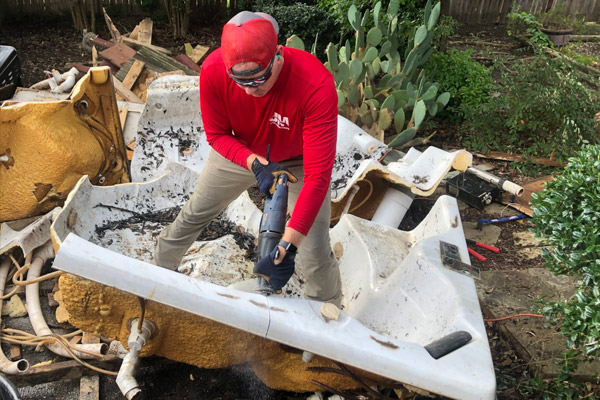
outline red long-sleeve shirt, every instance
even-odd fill
[[[256,97],[246,94],[226,73],[220,49],[211,53],[203,63],[200,78],[200,99],[202,118],[208,142],[217,152],[231,161],[245,168],[248,157],[253,153],[266,157],[267,146],[270,145],[270,161],[278,162],[302,155],[304,166],[304,182],[288,226],[306,235],[313,223],[326,195],[330,182],[337,141],[337,94],[332,76],[318,59],[306,52],[284,47],[284,64],[275,84],[264,97]]]

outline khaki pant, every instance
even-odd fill
[[[185,204],[174,222],[159,235],[155,255],[155,263],[160,266],[174,270],[180,263],[184,255],[203,229],[245,190],[256,183],[253,173],[231,162],[212,150],[199,178],[193,195]],[[330,192],[328,192],[314,223],[299,248],[295,266],[300,268],[306,282],[304,290],[305,297],[310,299],[331,302],[339,306],[341,301],[341,285],[338,264],[332,253],[329,236],[329,230],[331,210]],[[291,160],[282,162],[298,179],[298,183],[289,185],[288,210],[293,210],[301,188],[304,176],[302,160]]]

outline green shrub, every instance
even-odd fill
[[[600,93],[585,86],[581,76],[573,66],[557,59],[551,59],[540,55],[532,60],[520,61],[510,66],[511,70],[505,69],[499,84],[494,90],[495,95],[482,105],[481,110],[468,120],[469,132],[463,142],[470,150],[485,152],[492,150],[511,152],[547,157],[553,156],[559,160],[565,160],[576,153],[584,143],[594,144],[598,143],[598,125],[593,116],[600,111]]]
[[[301,36],[307,45],[312,45],[318,36],[316,55],[323,61],[325,58],[325,48],[330,41],[337,41],[339,37],[339,27],[331,16],[316,6],[303,3],[295,3],[287,5],[275,2],[271,0],[259,0],[254,7],[254,11],[260,11],[271,15],[277,20],[280,29],[279,38],[283,40],[295,34]]]
[[[534,195],[533,206],[534,231],[537,237],[542,237],[551,250],[545,250],[544,255],[547,261],[546,267],[556,274],[566,274],[574,277],[579,281],[575,296],[564,302],[550,304],[543,309],[544,313],[560,323],[562,332],[567,338],[569,348],[578,348],[588,356],[598,354],[600,335],[600,146],[585,145],[575,158],[570,158],[563,174],[548,184],[540,194]]]
[[[432,80],[440,83],[440,90],[450,92],[451,98],[445,110],[443,115],[448,115],[454,121],[460,121],[468,118],[478,111],[480,105],[484,104],[489,97],[489,93],[493,86],[493,82],[490,70],[471,58],[473,50],[458,51],[454,48],[445,53],[434,53],[426,65],[426,75]]]

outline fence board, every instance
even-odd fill
[[[515,7],[519,7],[520,10],[533,14],[538,14],[546,11],[552,8],[558,0],[448,0],[442,0],[442,6],[443,14],[451,16],[462,23],[471,24],[476,23],[481,24],[488,23],[505,22],[507,14]],[[566,1],[568,14],[575,17],[583,18],[587,21],[591,21],[600,22],[600,0],[572,0]]]

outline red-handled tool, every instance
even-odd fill
[[[469,246],[468,250],[469,254],[470,254],[481,261],[484,262],[488,259],[471,248]]]
[[[493,252],[495,253],[499,253],[500,251],[499,249],[493,246],[489,245],[479,242],[470,239],[466,239],[468,245],[477,246]]]

